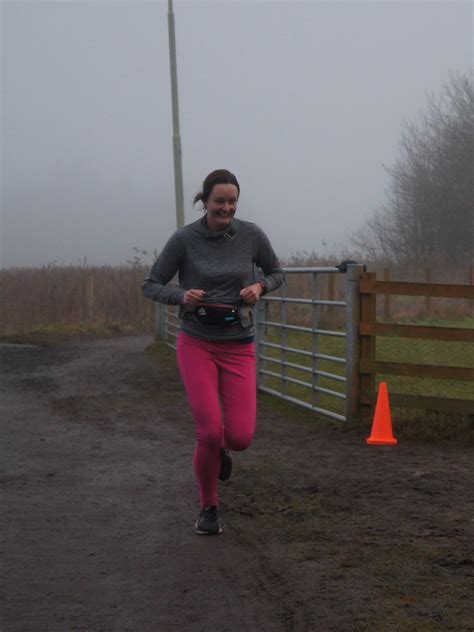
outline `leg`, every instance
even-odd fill
[[[236,451],[246,449],[250,444],[254,436],[256,423],[256,370],[255,344],[227,343],[228,349],[218,356],[219,365],[220,391],[224,414],[224,447]]]
[[[221,409],[219,404],[218,385],[218,369],[205,341],[201,341],[182,334],[178,336],[177,355],[181,374],[196,425],[197,443],[194,458],[194,469],[199,488],[202,507],[218,504],[217,483],[220,464],[220,450],[223,434]]]

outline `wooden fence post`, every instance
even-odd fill
[[[360,387],[363,398],[359,398],[360,404],[360,416],[365,417],[370,416],[372,409],[372,405],[367,399],[375,398],[375,373],[360,372]],[[376,323],[376,293],[361,293],[361,324],[373,331]],[[364,360],[375,361],[376,339],[374,333],[367,335],[361,335],[360,346],[360,359]],[[361,279],[367,282],[376,281],[376,273],[365,273]]]
[[[426,267],[425,272],[425,282],[427,283],[431,283],[432,281],[431,269]],[[426,295],[425,300],[425,306],[428,316],[431,309],[431,297]]]
[[[386,294],[384,296],[384,303],[383,316],[385,321],[389,320],[391,311],[390,308],[390,295]],[[383,273],[383,280],[386,281],[390,281],[391,274],[390,273],[390,269],[388,268],[384,268]]]

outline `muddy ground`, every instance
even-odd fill
[[[194,439],[192,419],[185,400],[173,356],[167,350],[157,355],[144,351],[153,340],[145,335],[93,340],[73,340],[50,347],[5,345],[1,347],[1,598],[1,632],[64,632],[77,629],[91,632],[326,631],[473,630],[473,449],[410,442],[393,447],[366,446],[363,436],[317,423],[311,414],[267,397],[260,399],[258,433],[252,448],[235,456],[234,476],[220,487],[224,533],[217,537],[195,537],[192,527],[197,510],[197,496],[191,467]]]

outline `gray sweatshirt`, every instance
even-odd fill
[[[145,296],[157,302],[174,305],[183,305],[186,289],[201,289],[207,293],[203,302],[243,306],[239,293],[245,287],[261,280],[269,292],[277,288],[284,282],[285,275],[265,233],[254,223],[234,218],[230,226],[226,231],[215,233],[208,230],[205,216],[176,231],[170,238],[142,284],[142,290]],[[193,316],[181,320],[181,329],[195,337],[212,340],[237,340],[254,335],[253,326],[243,328],[241,324],[221,327],[201,325]],[[179,288],[167,286],[168,282],[173,278],[178,271]],[[255,266],[262,269],[264,275],[261,279],[257,277]]]

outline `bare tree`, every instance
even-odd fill
[[[430,97],[426,109],[415,122],[403,124],[400,146],[400,156],[392,166],[385,168],[390,178],[386,201],[366,222],[353,239],[354,245],[368,255],[386,258],[397,263],[413,263],[417,265],[435,260],[439,262],[464,263],[474,260],[474,88],[472,75],[452,75],[437,99]]]

